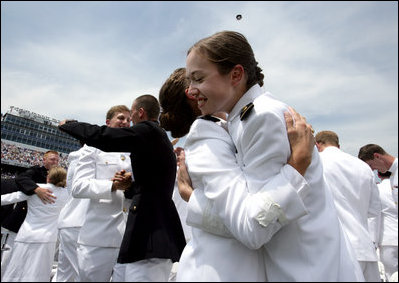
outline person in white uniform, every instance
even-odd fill
[[[50,189],[54,198],[54,202],[45,204],[36,194],[29,196],[20,191],[0,196],[2,205],[28,200],[28,210],[27,215],[16,236],[12,255],[9,263],[5,271],[2,281],[7,282],[49,282],[54,258],[58,232],[57,225],[57,219],[68,198],[68,193],[65,188],[66,182],[66,170],[61,167],[54,167],[49,170],[47,178],[47,184],[37,184],[42,188]]]
[[[78,163],[75,169],[74,178],[72,184],[72,195],[74,198],[89,199],[86,217],[80,230],[77,243],[78,271],[79,281],[88,282],[99,282],[110,281],[117,258],[124,233],[126,224],[126,219],[123,209],[129,206],[127,201],[125,204],[124,191],[129,188],[131,182],[126,182],[127,185],[119,183],[113,181],[115,174],[123,170],[131,176],[132,172],[131,166],[130,153],[117,152],[104,152],[96,148],[85,145],[82,150]],[[130,110],[124,105],[118,105],[113,107],[107,112],[106,119],[106,126],[114,128],[122,128],[130,126]]]
[[[236,162],[231,139],[224,127],[222,121],[214,117],[205,117],[195,120],[200,113],[195,99],[184,92],[188,84],[185,75],[185,68],[179,68],[170,76],[161,89],[159,98],[163,111],[160,117],[161,126],[170,131],[173,137],[185,136],[190,129],[187,136],[185,146],[190,155],[190,167],[195,185],[202,187],[194,191],[210,198],[224,198],[228,191],[241,202],[245,200],[239,196],[237,186],[242,187],[246,192],[246,183],[241,170]],[[192,239],[186,247],[183,253],[177,275],[177,281],[266,281],[263,259],[258,251],[248,249],[232,237],[220,221],[211,221],[208,227],[197,226],[188,219],[188,224],[193,224],[192,231]],[[313,134],[308,130],[308,151],[305,155],[308,160],[314,146]],[[208,216],[212,213],[212,204],[204,206],[198,205],[199,209],[203,208],[204,214]],[[183,170],[179,169],[178,181],[182,181]],[[221,229],[216,236],[214,233],[217,227]],[[184,163],[181,158],[179,166],[183,167]],[[189,196],[182,194],[186,202]],[[304,169],[309,165],[310,160],[305,164]],[[295,158],[299,162],[299,157],[294,154]],[[291,167],[286,170],[296,170]],[[302,146],[301,152],[305,151]],[[297,124],[301,124],[298,119]],[[240,269],[235,268],[239,265]],[[205,186],[204,190],[200,189]]]
[[[378,185],[382,207],[382,219],[379,234],[379,239],[378,243],[379,253],[380,260],[384,266],[385,274],[388,280],[394,273],[398,271],[398,211],[392,197],[390,182],[389,178],[391,174],[385,174],[379,172],[378,175],[382,181]]]
[[[183,252],[179,262],[176,277],[176,281],[212,281],[216,282],[227,281],[265,281],[266,279],[262,256],[260,252],[250,250],[236,240],[232,237],[223,237],[208,233],[203,229],[188,226],[190,229],[190,238]],[[188,86],[188,81],[185,76],[185,68],[179,68],[173,72],[163,85],[160,91],[159,100],[163,111],[160,116],[161,127],[171,131],[173,137],[186,135],[190,128],[190,124],[196,118],[195,115],[200,113],[196,105],[191,106],[188,99],[185,94],[185,90]],[[211,162],[214,158],[217,159],[219,155],[226,147],[221,138],[221,146],[214,144],[211,145],[216,152],[209,153],[208,149],[204,149],[202,157],[207,156],[207,162]],[[196,122],[212,129],[216,127],[215,134],[219,128],[228,137],[227,132],[221,127],[213,122],[199,119],[195,121],[191,128],[196,127]],[[181,221],[185,223],[187,211],[187,204],[180,196],[177,191],[178,200],[181,206],[185,208],[184,215],[180,214]],[[170,117],[176,117],[179,121],[171,121]],[[225,169],[223,164],[217,163],[221,168]],[[186,145],[190,137],[190,133],[186,139]],[[186,113],[190,117],[183,117]],[[190,264],[192,260],[196,263]],[[170,110],[173,106],[174,111]],[[203,144],[209,144],[208,140],[207,142]],[[236,266],[240,266],[239,270]]]
[[[7,181],[10,189],[14,190],[12,192],[19,190],[28,195],[37,194],[40,199],[45,203],[53,203],[53,193],[48,189],[38,186],[39,183],[45,183],[48,174],[48,170],[58,165],[59,161],[59,153],[55,151],[50,150],[44,153],[42,166],[36,165],[19,174],[15,179]],[[12,210],[2,221],[2,234],[6,236],[2,238],[2,242],[4,238],[4,251],[2,251],[1,264],[1,275],[3,276],[12,253],[14,241],[20,227],[25,219],[27,212],[27,203],[25,200],[14,205]],[[2,191],[8,188],[2,186]]]
[[[388,171],[391,172],[390,182],[392,195],[397,209],[398,209],[398,158],[391,155],[386,152],[381,146],[374,144],[368,144],[360,148],[358,155],[358,157],[368,164],[372,170],[376,170],[379,172],[384,173]]]
[[[379,216],[381,212],[381,202],[374,174],[368,165],[360,159],[349,154],[341,150],[338,135],[332,131],[321,131],[316,134],[316,143],[323,165],[324,176],[332,191],[336,208],[345,233],[347,234],[356,254],[356,257],[363,271],[364,276],[367,282],[373,282],[381,280],[378,267],[378,258],[373,241],[373,236],[369,234],[368,219]]]
[[[290,146],[287,136],[284,114],[288,107],[261,89],[263,77],[255,59],[251,48],[244,36],[236,32],[224,31],[199,41],[189,49],[186,61],[186,73],[190,80],[189,93],[196,96],[202,114],[211,114],[219,112],[228,112],[227,124],[229,133],[232,138],[237,161],[245,176],[250,194],[258,193],[269,181],[284,184],[281,180],[287,177],[288,172],[285,166],[290,156]],[[264,229],[261,233],[252,233],[242,234],[242,220],[235,214],[238,210],[226,205],[226,198],[213,198],[215,211],[222,214],[222,219],[226,220],[228,230],[237,238],[254,238],[255,242],[254,248],[259,248],[258,244],[264,244],[263,251],[268,281],[364,281],[357,262],[353,260],[352,250],[341,228],[331,193],[323,177],[322,165],[317,151],[314,146],[311,164],[303,173],[307,185],[301,188],[285,186],[272,186],[258,198],[257,204],[264,202],[259,208],[259,214],[249,215],[258,221],[257,231]],[[235,204],[237,209],[240,205],[239,200],[227,199],[227,203]],[[230,179],[224,186],[234,183],[238,180]],[[209,164],[205,164],[201,168],[209,168]],[[234,194],[226,194],[234,199]],[[192,170],[188,160],[188,169]]]
[[[82,146],[79,150],[69,153],[68,158],[68,167],[66,184],[69,195],[68,201],[62,210],[58,218],[59,240],[59,246],[58,263],[55,278],[55,282],[75,282],[78,278],[78,267],[77,246],[77,242],[80,230],[84,222],[89,203],[89,199],[75,198],[72,195],[72,184],[75,173],[75,169],[81,154],[84,150]]]
[[[187,216],[187,201],[183,200],[179,192],[178,186],[177,179],[176,179],[173,193],[172,198],[178,212],[183,230],[186,242],[188,243],[191,240],[192,236],[192,227],[188,225],[185,221],[185,220]],[[175,282],[177,274],[179,262],[174,262],[172,268],[168,281],[169,282]],[[173,145],[173,140],[172,143]]]

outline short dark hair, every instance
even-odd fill
[[[386,155],[387,154],[384,149],[380,146],[375,144],[368,144],[360,148],[358,155],[358,159],[359,158],[364,161],[373,160],[374,158],[374,153],[378,153],[382,155]]]
[[[136,109],[143,108],[145,111],[147,115],[150,120],[158,120],[160,112],[160,106],[158,101],[157,98],[151,95],[147,94],[145,94],[135,99],[136,105]]]

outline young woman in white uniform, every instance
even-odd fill
[[[189,211],[187,223],[192,226],[192,239],[187,245],[181,257],[177,274],[177,281],[264,281],[266,278],[263,261],[259,251],[249,249],[232,237],[231,233],[226,228],[222,220],[215,217],[213,204],[209,203],[202,207],[200,202],[206,198],[213,199],[225,199],[227,191],[236,192],[240,187],[246,193],[246,183],[245,178],[236,162],[234,146],[221,120],[217,122],[216,117],[205,117],[195,120],[200,113],[197,107],[195,99],[185,94],[184,90],[188,86],[185,76],[185,70],[181,67],[172,74],[161,89],[159,98],[163,111],[160,117],[161,125],[166,129],[171,131],[172,136],[177,137],[185,135],[190,129],[185,146],[191,161],[189,166],[192,170],[193,184],[197,188],[194,192],[198,197],[193,205],[190,198],[189,206],[198,208],[194,213]],[[308,140],[302,137],[301,144],[309,148],[305,155],[309,161],[298,162],[297,168],[304,170],[309,164],[314,143],[312,134],[307,136]],[[306,183],[298,172],[293,167],[288,166],[287,171],[291,170],[292,180],[284,180],[288,187],[303,187]],[[232,193],[239,202],[245,201],[245,197]],[[177,179],[182,180],[181,175]],[[180,165],[184,165],[184,160]],[[206,225],[200,225],[208,222]]]
[[[251,233],[242,233],[243,219],[236,216],[246,216],[246,214],[236,214],[237,210],[225,203],[239,207],[243,199],[236,198],[233,190],[223,191],[228,198],[216,198],[219,186],[211,186],[211,181],[203,185],[204,191],[208,188],[210,192],[207,197],[213,198],[213,208],[216,213],[221,215],[229,231],[249,246],[255,248],[263,241],[264,247],[265,264],[268,281],[349,281],[364,280],[357,263],[353,261],[353,255],[340,226],[331,195],[323,179],[319,158],[314,148],[311,164],[304,174],[307,185],[302,188],[295,186],[291,189],[287,186],[272,186],[258,198],[258,205],[263,202],[265,207],[259,206],[257,214],[255,208],[248,216],[257,220],[258,224]],[[191,80],[190,93],[196,95],[202,114],[209,114],[222,111],[228,112],[228,129],[234,145],[238,164],[244,173],[250,193],[257,193],[270,181],[280,185],[282,178],[287,177],[286,164],[290,156],[290,146],[288,142],[283,112],[288,110],[287,106],[266,94],[259,88],[263,83],[263,76],[254,59],[252,50],[242,35],[232,32],[223,32],[199,42],[190,49],[187,59],[187,74]],[[202,167],[198,157],[193,161],[200,166],[194,167],[187,161],[190,174],[196,170],[199,175],[205,172],[210,175],[210,165],[204,157]],[[215,226],[211,216],[212,210],[208,209],[207,214],[198,215],[202,220],[202,226],[209,228]],[[239,179],[229,178],[222,186],[235,187]],[[205,131],[197,131],[197,138],[200,133],[202,138],[216,138],[203,135]],[[227,45],[235,54],[225,55]],[[213,62],[226,63],[223,67]],[[217,53],[218,58],[209,58]],[[218,172],[219,181],[223,173]]]

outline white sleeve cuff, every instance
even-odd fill
[[[190,197],[187,207],[187,217],[186,221],[187,225],[194,227],[213,234],[225,237],[231,238],[231,234],[224,224],[222,219],[218,217],[216,212],[214,209],[214,205],[213,201],[208,199],[205,195],[203,191],[198,189],[193,191],[192,195]]]

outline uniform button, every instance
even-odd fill
[[[135,206],[133,206],[133,210],[136,211],[137,207]]]
[[[122,155],[121,158],[122,162],[123,161],[126,159],[124,155]]]
[[[126,214],[127,210],[126,208],[125,208],[123,208],[123,212],[125,212]]]

